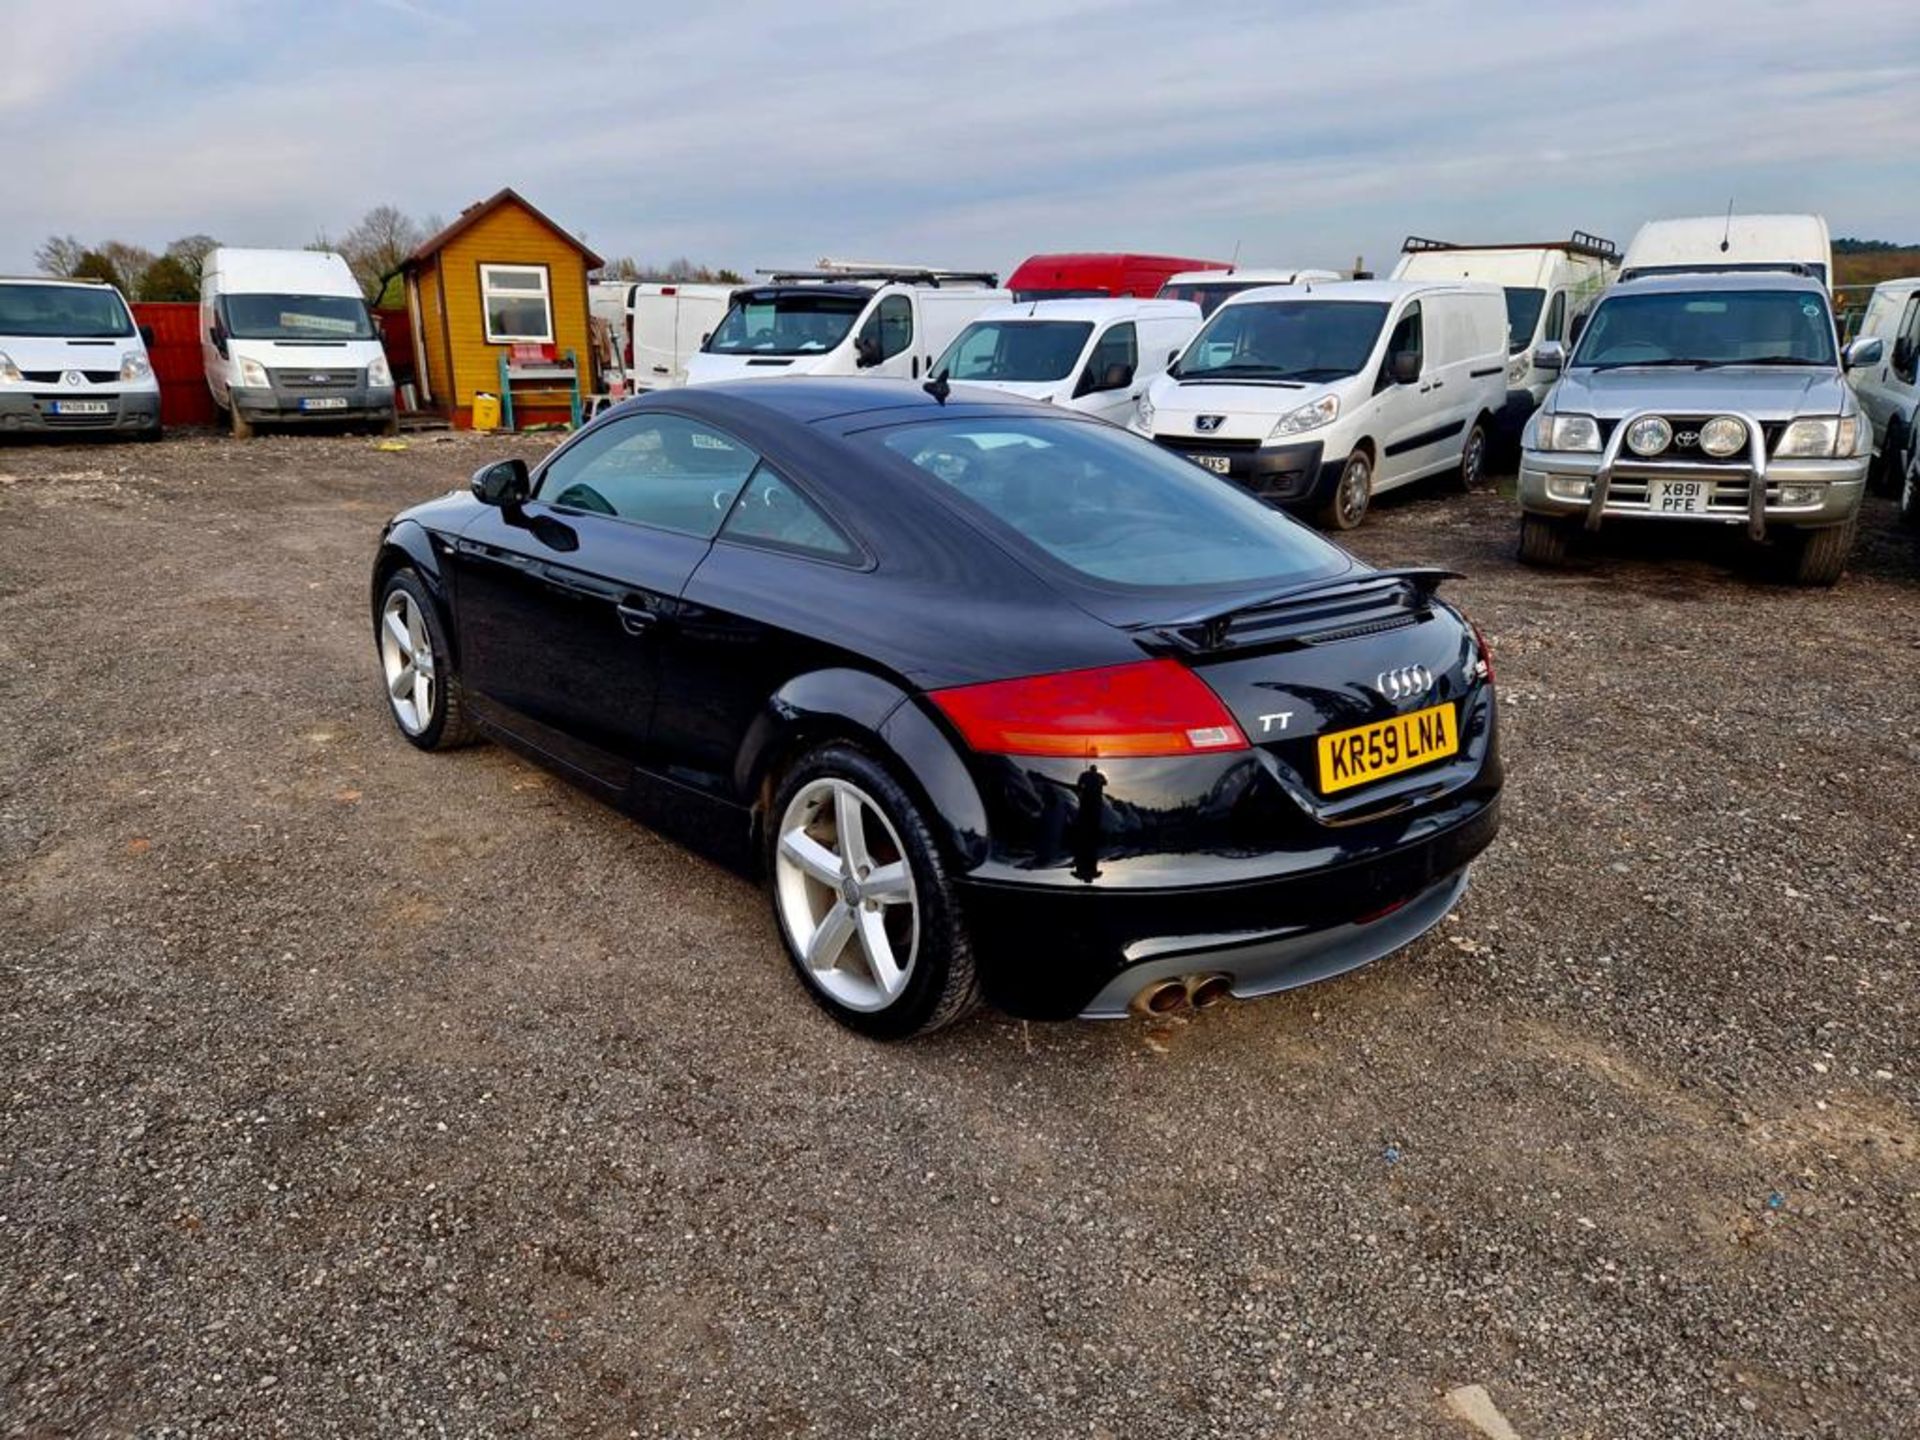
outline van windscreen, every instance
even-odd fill
[[[0,284],[0,335],[71,338],[118,338],[132,335],[133,323],[118,293],[104,286],[26,284]]]
[[[1546,296],[1544,288],[1506,287],[1505,292],[1509,337],[1509,353],[1517,353],[1530,345]]]
[[[1093,328],[1090,321],[977,321],[967,327],[935,364],[935,374],[944,372],[953,381],[1047,382],[1065,379],[1070,374]]]
[[[772,293],[758,292],[736,299],[704,348],[712,354],[788,356],[818,354],[833,350],[841,343],[869,302],[870,296],[797,290]]]
[[[373,338],[372,322],[365,303],[357,297],[303,295],[271,293],[231,293],[222,298],[228,332],[236,339],[323,341],[365,340]]]
[[[1322,382],[1356,374],[1367,365],[1389,308],[1383,302],[1316,300],[1255,301],[1223,307],[1208,321],[1169,373],[1183,381],[1228,380]]]

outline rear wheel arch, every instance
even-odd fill
[[[852,745],[889,770],[921,809],[923,821],[949,859],[960,871],[974,867],[985,854],[986,808],[958,750],[902,686],[875,674],[849,668],[833,668],[793,677],[776,692],[750,727],[735,762],[735,790],[751,807],[755,853],[763,846],[769,804],[787,772],[806,755],[831,744]]]

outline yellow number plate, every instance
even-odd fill
[[[1443,704],[1357,728],[1320,736],[1318,740],[1321,791],[1329,794],[1399,773],[1456,754],[1459,748],[1455,706]]]

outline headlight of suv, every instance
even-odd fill
[[[271,383],[265,367],[258,361],[243,357],[238,360],[239,383],[242,387],[255,388],[269,388]]]
[[[384,356],[375,358],[369,365],[367,371],[367,384],[376,387],[390,387],[393,383],[391,370]]]
[[[1339,415],[1339,402],[1336,396],[1328,395],[1299,407],[1283,416],[1270,432],[1269,439],[1277,439],[1306,432],[1330,423]]]
[[[24,378],[20,370],[10,357],[4,352],[0,352],[0,383],[15,384],[24,383]]]
[[[1599,452],[1602,448],[1599,425],[1593,416],[1575,414],[1541,415],[1536,433],[1539,446],[1543,451],[1576,452]]]
[[[1848,416],[1795,420],[1788,425],[1776,446],[1774,453],[1776,458],[1826,458],[1854,455],[1859,436],[1859,417]]]
[[[1136,401],[1136,422],[1143,432],[1151,436],[1155,417],[1155,408],[1148,394],[1143,391]]]
[[[123,351],[119,373],[119,379],[123,382],[134,382],[150,378],[153,372],[149,361],[145,354],[136,350]]]

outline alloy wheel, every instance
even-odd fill
[[[1486,438],[1484,433],[1477,425],[1469,435],[1462,466],[1462,477],[1463,487],[1470,490],[1478,485],[1485,462]]]
[[[812,983],[837,1003],[859,1012],[883,1010],[900,996],[912,976],[919,940],[918,908],[912,871],[896,831],[881,808],[861,789],[844,779],[825,776],[796,791],[781,819],[775,862],[777,911],[789,942]]]
[[[1363,519],[1370,497],[1370,465],[1364,456],[1355,456],[1350,459],[1339,483],[1338,503],[1342,528],[1354,528]]]
[[[380,647],[389,700],[398,723],[410,735],[420,735],[432,721],[436,698],[435,657],[426,620],[417,601],[405,590],[396,588],[389,596],[382,610]]]

